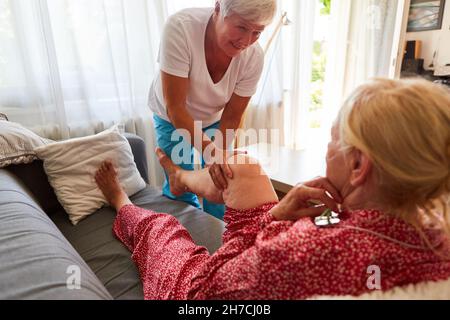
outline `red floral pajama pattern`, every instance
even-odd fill
[[[267,212],[277,204],[271,203],[249,210],[235,210],[227,208],[224,219],[227,224],[222,247],[211,256],[205,247],[196,245],[186,229],[172,216],[147,210],[131,205],[123,206],[114,223],[114,233],[129,249],[140,273],[146,299],[301,299],[321,295],[358,295],[369,292],[368,279],[372,274],[370,266],[375,266],[380,271],[381,289],[386,290],[398,286],[422,282],[443,280],[450,277],[450,262],[444,260],[428,249],[417,231],[405,222],[377,211],[357,211],[341,213],[341,224],[330,228],[317,228],[310,217],[295,222],[277,221]],[[445,237],[429,232],[433,246],[443,247],[447,242]]]

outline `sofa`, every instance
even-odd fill
[[[116,212],[109,207],[103,207],[74,226],[69,220],[68,216],[58,201],[54,192],[48,181],[41,160],[26,164],[12,165],[0,170],[0,299],[143,299],[143,290],[137,269],[131,258],[131,252],[113,235],[112,226]],[[224,223],[210,215],[184,203],[170,200],[162,196],[161,190],[150,186],[147,171],[145,146],[142,139],[134,135],[126,134],[139,172],[147,184],[146,188],[131,197],[134,204],[145,208],[174,215],[187,229],[196,243],[206,247],[211,254],[220,247]]]

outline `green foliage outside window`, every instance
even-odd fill
[[[310,113],[315,114],[323,109],[323,89],[325,77],[325,72],[327,60],[326,52],[324,47],[324,43],[315,40],[313,50],[312,73],[311,79],[312,85],[311,104],[309,110]],[[329,15],[331,10],[331,0],[319,0],[321,6],[320,15]],[[314,117],[314,114],[311,118],[310,125],[311,128],[320,128],[320,121]]]
[[[321,4],[322,2],[323,8],[321,10],[321,14],[324,15],[329,15],[331,10],[331,0],[320,0]]]

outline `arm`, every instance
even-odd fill
[[[166,22],[161,40],[160,52],[159,57],[160,61],[161,77],[163,96],[166,107],[168,118],[175,128],[187,130],[179,134],[185,134],[190,133],[187,139],[202,155],[208,146],[212,146],[208,149],[216,149],[211,140],[201,131],[201,137],[195,135],[195,128],[193,119],[187,110],[186,105],[186,101],[190,84],[189,74],[191,69],[191,63],[190,58],[192,51],[190,47],[189,38],[185,33],[185,28],[183,24],[183,19],[179,19],[178,15],[173,15]],[[200,139],[201,145],[195,145],[195,138]]]
[[[233,173],[228,164],[227,160],[230,155],[228,151],[234,140],[236,132],[242,120],[243,115],[247,107],[251,97],[242,97],[236,94],[233,94],[230,100],[226,105],[220,121],[220,125],[221,139],[217,139],[213,142],[222,150],[225,150],[220,161],[212,162],[209,168],[210,175],[215,185],[219,190],[223,190],[227,189],[229,184],[227,180],[226,175],[229,179],[233,179]],[[227,130],[232,130],[232,136],[228,136]]]
[[[240,74],[240,78],[237,82],[232,96],[230,100],[227,104],[221,118],[220,130],[224,139],[222,143],[214,141],[224,150],[227,150],[229,146],[227,142],[231,144],[234,138],[235,131],[232,138],[227,139],[226,130],[231,129],[236,130],[240,124],[244,113],[252,96],[255,94],[257,85],[261,75],[264,63],[264,54],[261,48],[257,46],[252,55],[243,69],[245,71]],[[210,174],[217,188],[221,190],[226,190],[228,186],[226,175],[229,179],[233,179],[233,174],[228,165],[226,160],[229,156],[225,153],[222,157],[220,164],[213,164],[209,169]]]
[[[166,103],[168,116],[175,128],[187,130],[184,134],[189,134],[185,138],[202,154],[205,161],[210,167],[209,173],[214,183],[219,190],[223,190],[227,188],[227,183],[225,178],[225,174],[232,179],[232,173],[226,161],[229,155],[221,146],[217,146],[200,128],[195,131],[195,124],[193,119],[186,109],[186,99],[189,86],[189,79],[171,75],[161,71],[163,94]],[[201,145],[197,145],[196,140],[196,133],[201,135]],[[235,120],[228,120],[234,123]],[[238,106],[243,103],[241,101]],[[182,131],[179,133],[183,135]],[[235,100],[241,100],[235,98]],[[231,112],[227,112],[229,115]],[[220,144],[225,144],[221,142]]]
[[[228,138],[226,134],[226,129],[233,130],[233,137],[230,137],[230,139],[224,141],[222,146],[218,145],[223,149],[227,150],[230,146],[225,144],[227,143],[231,144],[237,129],[238,129],[245,111],[250,101],[251,97],[242,97],[236,94],[233,94],[230,100],[226,105],[220,121],[220,130],[224,138]]]
[[[341,263],[339,259],[342,255],[345,245],[337,246],[349,239],[345,230],[338,235],[333,234],[333,230],[318,230],[308,218],[295,224],[291,222],[274,222],[261,231],[251,246],[247,247],[245,241],[245,237],[238,238],[226,244],[209,259],[205,262],[200,271],[191,282],[188,299],[260,300],[275,299],[303,299],[316,294],[325,293],[331,294],[335,288],[336,283],[348,283],[353,275],[345,269],[335,269]],[[354,257],[349,256],[349,262]]]
[[[189,138],[191,145],[195,147],[201,147],[195,145],[195,133],[194,120],[188,112],[186,108],[186,100],[189,87],[189,79],[171,75],[162,71],[161,75],[163,91],[163,95],[166,103],[168,116],[175,128],[180,129],[184,129],[188,131],[190,136],[184,138]],[[209,137],[202,132],[201,149],[197,150],[202,154],[204,149],[213,143],[209,138]]]
[[[223,244],[233,240],[233,239],[246,237],[244,243],[248,246],[252,245],[258,233],[275,220],[282,221],[294,221],[307,217],[314,217],[321,214],[328,208],[338,211],[336,201],[342,201],[338,192],[325,178],[318,178],[295,187],[278,203],[278,198],[274,191],[268,176],[264,174],[263,170],[259,164],[243,164],[251,158],[244,156],[237,156],[233,161],[240,164],[232,164],[231,168],[237,177],[230,182],[230,188],[222,194],[228,209],[223,220],[227,223],[227,229],[223,237]],[[324,205],[311,205],[310,201],[324,203]],[[338,200],[328,197],[327,192]]]

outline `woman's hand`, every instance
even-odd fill
[[[316,216],[320,215],[328,208],[335,212],[339,211],[338,206],[343,200],[337,189],[333,186],[327,178],[320,177],[313,180],[296,186],[287,194],[277,206],[273,208],[270,212],[277,220],[286,220],[295,221],[303,217]]]
[[[213,156],[208,159],[205,159],[206,167],[208,167],[209,173],[212,179],[215,186],[220,190],[225,190],[228,186],[227,180],[233,178],[233,174],[230,167],[228,163],[228,159],[233,156],[239,154],[246,154],[246,151],[240,151],[236,150],[230,151],[225,150],[216,148],[213,152],[214,152]]]

